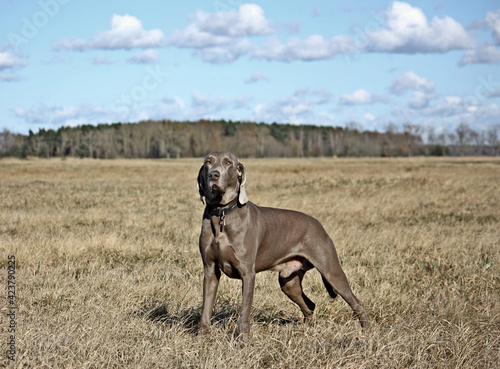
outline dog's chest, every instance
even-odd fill
[[[227,235],[223,232],[219,232],[213,239],[211,243],[211,250],[213,253],[219,267],[228,277],[233,278],[239,278],[239,273],[237,269],[240,263],[238,259],[234,249],[230,243]]]

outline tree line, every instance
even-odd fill
[[[389,123],[386,132],[362,131],[356,128],[356,124],[349,124],[347,128],[327,126],[300,125],[265,123],[200,120],[195,122],[181,122],[166,120],[134,123],[121,123],[62,127],[56,130],[40,129],[36,134],[30,130],[28,135],[15,134],[5,129],[0,134],[0,156],[13,156],[23,158],[31,156],[46,157],[71,157],[108,159],[117,158],[165,158],[202,157],[212,150],[219,149],[231,151],[241,157],[284,157],[373,156],[452,155],[499,155],[498,130],[477,133],[465,124],[460,124],[455,133],[448,134],[428,132],[425,144],[422,137],[423,131],[418,125],[405,124],[402,131],[398,131]]]

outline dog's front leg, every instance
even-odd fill
[[[204,334],[208,333],[210,329],[210,320],[213,309],[215,302],[219,281],[221,273],[218,267],[214,263],[211,265],[205,265],[204,268],[203,296],[203,303],[200,323],[199,328],[199,333]]]
[[[243,274],[242,277],[242,309],[240,318],[238,326],[239,330],[240,337],[244,340],[248,337],[250,330],[250,317],[251,309],[253,301],[253,297],[255,284],[255,271],[253,270]]]

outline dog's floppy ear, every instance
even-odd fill
[[[204,204],[205,204],[203,199],[205,190],[206,188],[205,176],[204,175],[205,169],[204,165],[200,168],[199,173],[197,179],[197,185],[200,197],[200,201]]]
[[[238,168],[239,187],[239,191],[238,200],[241,205],[243,205],[247,203],[248,202],[248,198],[245,187],[246,177],[246,173],[244,165],[242,163],[238,163],[237,170]]]

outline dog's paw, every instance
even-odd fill
[[[199,336],[203,336],[209,334],[210,332],[210,327],[205,325],[200,325],[198,328],[197,333]]]

